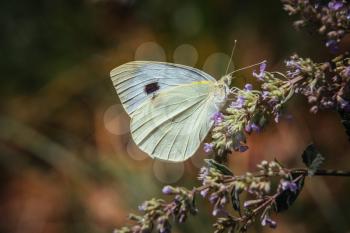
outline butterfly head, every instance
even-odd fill
[[[227,86],[228,88],[231,84],[232,77],[231,74],[228,74],[224,76],[218,81],[221,82]]]
[[[219,109],[223,107],[225,104],[228,96],[230,92],[230,90],[229,86],[231,81],[229,80],[232,78],[224,76],[216,83],[215,93],[214,95],[215,101]]]

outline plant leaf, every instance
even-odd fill
[[[281,194],[277,196],[276,200],[275,205],[276,212],[281,212],[286,210],[294,203],[302,189],[304,184],[304,180],[305,176],[303,176],[303,177],[296,182],[295,182],[297,185],[297,190],[294,192],[288,189],[284,190]],[[292,176],[291,180],[293,180],[297,178],[300,174],[292,174]]]
[[[313,144],[310,144],[305,150],[302,155],[302,159],[304,163],[308,168],[308,173],[309,175],[313,175],[320,166],[324,160],[324,158],[315,147]]]
[[[208,165],[209,167],[214,168],[219,171],[224,175],[229,175],[233,176],[233,172],[227,167],[225,165],[221,164],[216,161],[212,159],[205,159],[205,161]]]
[[[230,195],[231,195],[231,200],[233,209],[240,213],[241,209],[240,208],[240,196],[239,198],[240,193],[236,188],[232,188]]]

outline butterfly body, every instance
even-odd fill
[[[220,110],[226,101],[229,90],[224,78],[218,81],[209,75],[197,69],[187,66],[169,63],[140,61],[136,61],[127,63],[118,67],[111,71],[111,76],[112,80],[122,104],[126,111],[131,116],[131,134],[134,141],[141,149],[152,157],[164,160],[176,162],[186,160],[196,152],[202,141],[208,133],[213,124],[212,116],[216,112]]]

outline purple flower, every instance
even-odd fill
[[[209,169],[206,167],[202,167],[200,170],[198,177],[198,179],[203,181],[204,184],[206,179],[206,178],[209,174]]]
[[[301,70],[299,68],[295,69],[292,73],[292,71],[287,71],[287,75],[289,78],[293,78],[298,75],[300,74]]]
[[[331,3],[330,1],[328,5],[329,9],[330,9],[334,11],[336,11],[343,7],[343,3],[340,1],[331,1]]]
[[[163,194],[170,195],[168,194],[173,194],[174,192],[174,188],[168,185],[166,186],[164,186],[162,190]]]
[[[244,145],[240,145],[238,149],[240,152],[246,152],[244,151],[248,150],[248,146]]]
[[[213,209],[212,214],[214,216],[223,215],[227,215],[227,213],[224,209],[216,207],[216,208]]]
[[[211,153],[213,150],[214,145],[211,143],[205,143],[203,148],[206,153]]]
[[[159,230],[160,233],[170,233],[171,231],[172,230],[167,227],[161,227]]]
[[[260,126],[254,123],[248,123],[245,127],[245,131],[248,133],[255,132],[259,132],[261,128],[260,127]]]
[[[245,100],[243,96],[238,96],[236,100],[237,101],[232,102],[230,105],[231,108],[240,109],[242,108],[245,102]]]
[[[296,193],[298,191],[298,187],[296,183],[295,182],[287,181],[282,181],[281,184],[282,189],[285,190],[290,190],[292,192]]]
[[[245,83],[244,90],[247,91],[251,91],[253,88],[252,84],[248,83],[246,85]]]
[[[251,133],[252,130],[251,125],[249,122],[247,125],[246,123],[245,130],[247,133]]]
[[[260,127],[260,126],[254,123],[251,125],[251,127],[253,132],[259,132],[261,128]]]
[[[277,112],[275,115],[274,121],[277,123],[279,123],[281,116],[281,114]]]
[[[326,47],[328,47],[332,53],[336,53],[339,49],[337,42],[334,40],[328,40],[326,43]]]
[[[268,98],[269,94],[269,92],[267,91],[263,91],[261,96],[263,100],[266,100]]]
[[[186,222],[185,221],[187,217],[186,214],[181,214],[178,220],[179,224],[180,223]]]
[[[216,203],[218,199],[218,195],[215,193],[214,193],[210,195],[209,200],[211,204],[212,202],[212,204]]]
[[[253,76],[257,78],[258,80],[262,81],[265,75],[266,63],[262,63],[259,68],[259,73],[256,73],[254,69],[253,74]]]
[[[215,125],[217,125],[223,122],[224,116],[221,112],[216,112],[211,119],[213,120]]]
[[[147,203],[146,202],[142,203],[142,204],[138,206],[138,209],[141,211],[145,211],[147,208]]]
[[[348,112],[349,110],[350,112],[350,105],[349,101],[347,101],[340,97],[338,97],[338,102],[340,106],[340,108]]]
[[[292,67],[297,65],[297,63],[295,61],[291,60],[287,60],[286,59],[285,64],[287,67]]]
[[[277,227],[277,223],[271,219],[267,216],[265,215],[263,219],[262,220],[261,225],[264,226],[269,226],[271,228],[275,228]]]
[[[207,193],[208,195],[209,189],[207,188],[202,190],[201,189],[200,194],[203,198],[206,197]]]
[[[343,70],[345,71],[343,71],[345,76],[348,77],[350,77],[350,66],[348,66]]]

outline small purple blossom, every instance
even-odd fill
[[[339,49],[338,44],[336,40],[330,39],[332,40],[328,40],[326,43],[326,47],[328,47],[332,53],[336,53]]]
[[[214,145],[211,143],[205,143],[203,148],[206,153],[211,153],[213,150]]]
[[[254,133],[255,132],[260,132],[260,128],[261,130],[260,126],[254,123],[251,125],[251,127]]]
[[[340,97],[338,97],[338,101],[340,108],[348,112],[349,110],[350,112],[350,105],[349,101],[347,101]]]
[[[332,1],[328,3],[328,8],[334,11],[336,11],[343,7],[344,4],[340,1]]]
[[[285,63],[286,66],[289,67],[297,66],[297,63],[295,61],[291,60],[286,60]]]
[[[174,192],[174,188],[168,185],[166,186],[164,186],[162,190],[163,194],[170,195],[168,194],[173,194]]]
[[[244,145],[240,145],[238,149],[240,153],[241,152],[246,152],[244,151],[248,150],[248,146]]]
[[[287,181],[282,181],[281,184],[281,188],[284,190],[288,190],[295,193],[298,191],[298,187],[296,183],[295,182]]]
[[[214,216],[223,215],[227,215],[227,213],[224,209],[216,207],[216,208],[213,209],[212,214]]]
[[[261,225],[264,226],[269,226],[271,228],[276,228],[277,226],[277,225],[276,221],[272,220],[272,219],[265,215],[263,219],[262,220]]]
[[[186,218],[187,218],[185,214],[181,214],[178,220],[179,223],[181,223],[185,222]]]
[[[201,189],[200,194],[203,198],[206,197],[209,191],[209,189],[207,188],[202,190]]]
[[[220,112],[216,112],[211,119],[213,120],[215,125],[217,125],[223,122],[224,118],[224,115]]]
[[[247,91],[252,91],[253,89],[253,85],[249,83],[247,83],[246,85],[245,83],[244,90]]]
[[[147,209],[147,205],[146,202],[143,202],[142,204],[138,206],[138,209],[141,211],[145,211]]]
[[[274,121],[277,123],[279,123],[281,116],[281,114],[277,112],[275,115]]]
[[[205,182],[206,178],[209,174],[209,169],[206,167],[202,167],[200,170],[198,178],[199,180],[203,181],[203,183]]]
[[[247,133],[255,132],[259,132],[261,128],[260,127],[260,126],[254,123],[248,123],[247,125],[246,123],[245,130]]]
[[[214,193],[210,195],[209,199],[210,203],[214,204],[215,203],[216,203],[219,197],[218,196],[216,193]]]
[[[252,129],[251,126],[252,125],[248,123],[248,124],[245,125],[245,130],[247,133],[251,133]]]
[[[271,96],[269,100],[268,101],[269,106],[272,108],[276,105],[277,105],[278,101],[278,97],[276,96]]]
[[[240,109],[244,106],[245,100],[243,96],[238,96],[236,100],[237,101],[232,102],[230,105],[231,108]]]
[[[261,96],[263,100],[266,100],[270,94],[268,91],[263,91]]]
[[[172,231],[170,229],[166,227],[163,227],[159,229],[159,232],[162,233],[169,233]]]
[[[259,73],[255,73],[257,72],[254,70],[252,75],[258,79],[258,80],[262,81],[265,75],[266,63],[262,63],[259,68]]]
[[[295,69],[292,73],[292,71],[287,71],[286,73],[289,78],[293,78],[297,76],[301,73],[301,70],[299,68]]]

